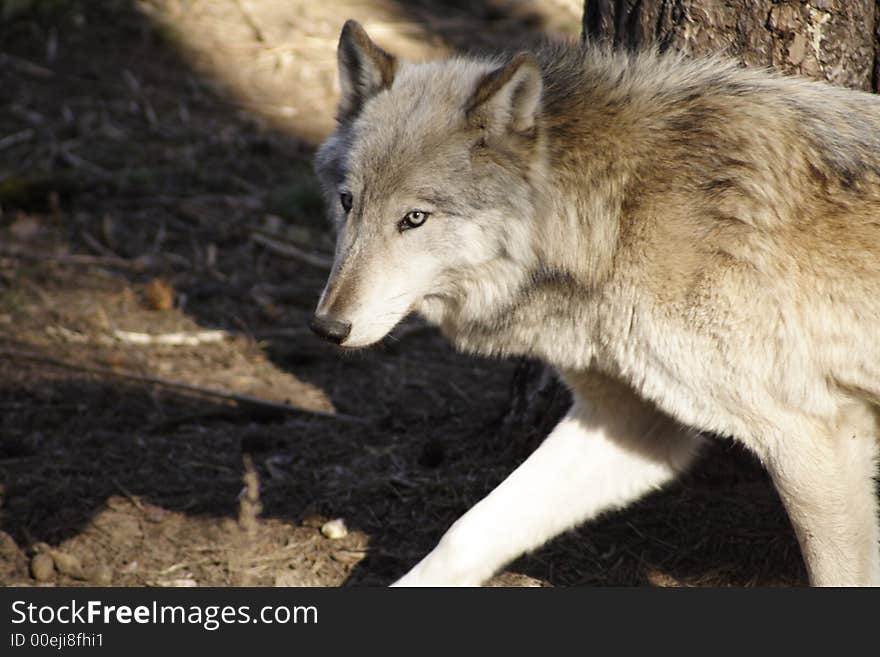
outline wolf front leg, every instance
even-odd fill
[[[694,460],[700,438],[636,397],[627,387],[600,375],[567,376],[575,397],[573,408],[532,455],[490,494],[455,523],[432,552],[393,586],[472,586],[481,584],[503,566],[523,553],[536,548],[555,536],[607,510],[623,507],[671,480]]]
[[[809,421],[793,427],[763,457],[797,534],[811,583],[815,586],[880,586],[880,532],[875,484],[880,417],[875,409],[866,404],[853,403],[840,410],[835,422],[820,426]]]

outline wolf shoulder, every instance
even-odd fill
[[[538,55],[545,73],[544,108],[554,166],[573,171],[611,171],[642,183],[640,194],[651,193],[650,182],[662,192],[689,192],[697,202],[726,204],[737,196],[752,204],[738,207],[739,220],[761,224],[807,219],[821,211],[822,201],[880,208],[880,96],[765,70],[744,68],[729,60],[717,57],[690,59],[676,54],[637,53],[553,46]]]
[[[880,357],[875,337],[880,329],[880,96],[741,66],[721,58],[689,59],[676,55],[614,53],[588,50],[555,54],[544,65],[548,80],[546,97],[552,164],[562,191],[584,198],[607,194],[603,205],[615,230],[604,231],[615,257],[600,316],[609,335],[630,335],[630,340],[606,339],[617,351],[610,360],[620,363],[634,353],[634,343],[661,344],[675,334],[713,370],[763,370],[794,398],[804,393],[785,373],[812,372],[816,377],[880,395],[880,370],[869,364]],[[646,334],[638,336],[638,322],[633,323],[633,304],[640,308]],[[587,227],[601,218],[596,215],[581,218]],[[643,371],[641,358],[627,367]]]

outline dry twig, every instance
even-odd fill
[[[84,266],[107,267],[140,273],[150,269],[156,269],[167,262],[190,268],[190,262],[181,256],[171,253],[165,253],[160,256],[146,255],[131,259],[109,256],[95,256],[80,254],[65,254],[39,253],[17,249],[12,249],[0,246],[0,257],[12,258],[30,262],[51,263],[74,266]]]
[[[31,140],[36,134],[33,129],[26,129],[6,136],[7,137],[0,138],[0,150],[2,150],[27,141]]]
[[[317,253],[306,251],[289,243],[279,243],[277,235],[273,235],[265,230],[252,228],[252,240],[276,254],[297,260],[304,263],[317,267],[327,269],[332,267],[332,259],[326,256]]]
[[[206,343],[217,343],[232,337],[228,332],[221,330],[206,330],[194,332],[182,332],[155,334],[118,330],[114,330],[113,335],[117,340],[126,344],[150,346],[156,345],[163,346],[196,346]]]

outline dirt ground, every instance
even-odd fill
[[[355,16],[387,48],[412,57],[578,34],[580,2],[437,2],[262,0],[0,0],[0,583],[7,585],[232,586],[386,585],[426,553],[452,521],[495,486],[540,443],[546,419],[512,411],[530,364],[485,361],[455,354],[436,332],[411,319],[379,348],[347,357],[310,335],[304,324],[321,290],[332,245],[309,163],[315,145],[330,129],[334,107],[335,43],[343,19]],[[516,562],[492,583],[500,585],[779,585],[804,583],[802,564],[789,523],[761,467],[729,441],[716,440],[690,476],[625,511],[610,514]],[[347,529],[332,535],[325,522],[340,518]]]

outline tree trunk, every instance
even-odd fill
[[[736,57],[751,66],[771,66],[788,73],[797,73],[847,87],[880,91],[880,0],[720,0],[713,2],[702,0],[584,0],[583,34],[586,39],[610,42],[616,46],[632,49],[656,46],[662,50],[672,49],[691,54],[722,53]]]

